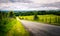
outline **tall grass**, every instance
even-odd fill
[[[4,18],[0,19],[0,35],[2,36],[10,30],[15,23],[17,21],[13,18]],[[4,34],[3,35],[3,33],[4,33]]]
[[[13,12],[9,13],[9,14],[5,12],[0,12],[0,36],[29,36],[28,30],[27,32],[24,27],[20,21],[17,21],[16,17],[14,16]]]
[[[7,36],[29,36],[29,32],[26,30],[25,29],[23,25],[22,27],[22,23],[16,20],[16,21],[15,25],[11,28],[12,29],[7,32]]]
[[[4,18],[0,19],[0,36],[29,36],[29,34],[25,29],[21,22],[17,21],[17,19],[13,18]]]

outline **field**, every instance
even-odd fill
[[[0,26],[0,36],[29,36],[29,34],[25,29],[23,25],[18,21],[17,22],[16,18],[4,18],[1,20],[0,18],[0,23],[1,21]]]
[[[47,14],[49,13],[42,11],[41,12],[39,11],[40,12],[36,11],[38,12],[34,11],[30,12],[32,11],[28,12],[30,13],[26,12],[20,12],[14,13],[16,12],[11,11],[7,13],[6,11],[4,12],[0,11],[0,36],[30,36],[30,35],[29,31],[26,30],[22,23],[23,22],[21,22],[15,17],[19,17],[21,21],[22,20],[26,20],[38,22],[43,23],[51,24],[52,25],[56,25],[60,26],[60,15],[58,14],[59,13],[55,14],[57,12],[52,13]],[[28,25],[30,23],[29,21]],[[51,14],[52,14],[52,15],[51,16]]]
[[[34,15],[30,16],[19,16],[21,20],[22,19],[27,20],[40,22],[45,23],[51,24],[54,25],[59,25],[60,27],[60,16],[54,15],[38,15],[39,19],[38,17],[38,20],[34,20]]]

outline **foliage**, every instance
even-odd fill
[[[0,10],[0,36],[29,36],[29,34],[25,29],[21,23],[22,22],[17,21],[15,17],[14,19],[14,13],[12,12],[7,12],[9,13],[5,12],[1,12]]]
[[[15,17],[14,12],[12,11],[10,11],[8,15],[10,16],[8,17]]]
[[[29,36],[29,32],[26,31],[24,27],[23,25],[22,27],[22,23],[16,20],[16,21],[12,28],[7,32],[7,36]]]
[[[60,11],[58,10],[48,10],[44,11],[46,10],[40,10],[42,11],[20,11],[22,12],[18,11],[18,12],[14,14],[17,16],[28,16],[35,15],[36,12],[37,12],[37,15],[48,15],[52,14],[55,15],[59,15],[60,17]]]
[[[37,11],[34,16],[34,20],[38,20]]]

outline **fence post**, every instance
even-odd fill
[[[58,22],[60,25],[60,17],[58,17]]]
[[[56,23],[58,23],[58,15],[56,18]]]
[[[46,19],[46,24],[47,22],[47,17]]]
[[[49,23],[51,24],[51,16],[50,19]]]

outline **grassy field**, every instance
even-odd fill
[[[2,20],[0,19],[1,24],[0,25],[0,36],[29,36],[29,32],[25,30],[24,26],[18,21],[14,18],[3,18]]]
[[[34,15],[30,16],[19,16],[20,18],[21,19],[34,21],[45,23],[46,23],[54,25],[59,25],[60,27],[60,16],[54,15],[38,15],[39,19],[38,20],[34,20]]]

